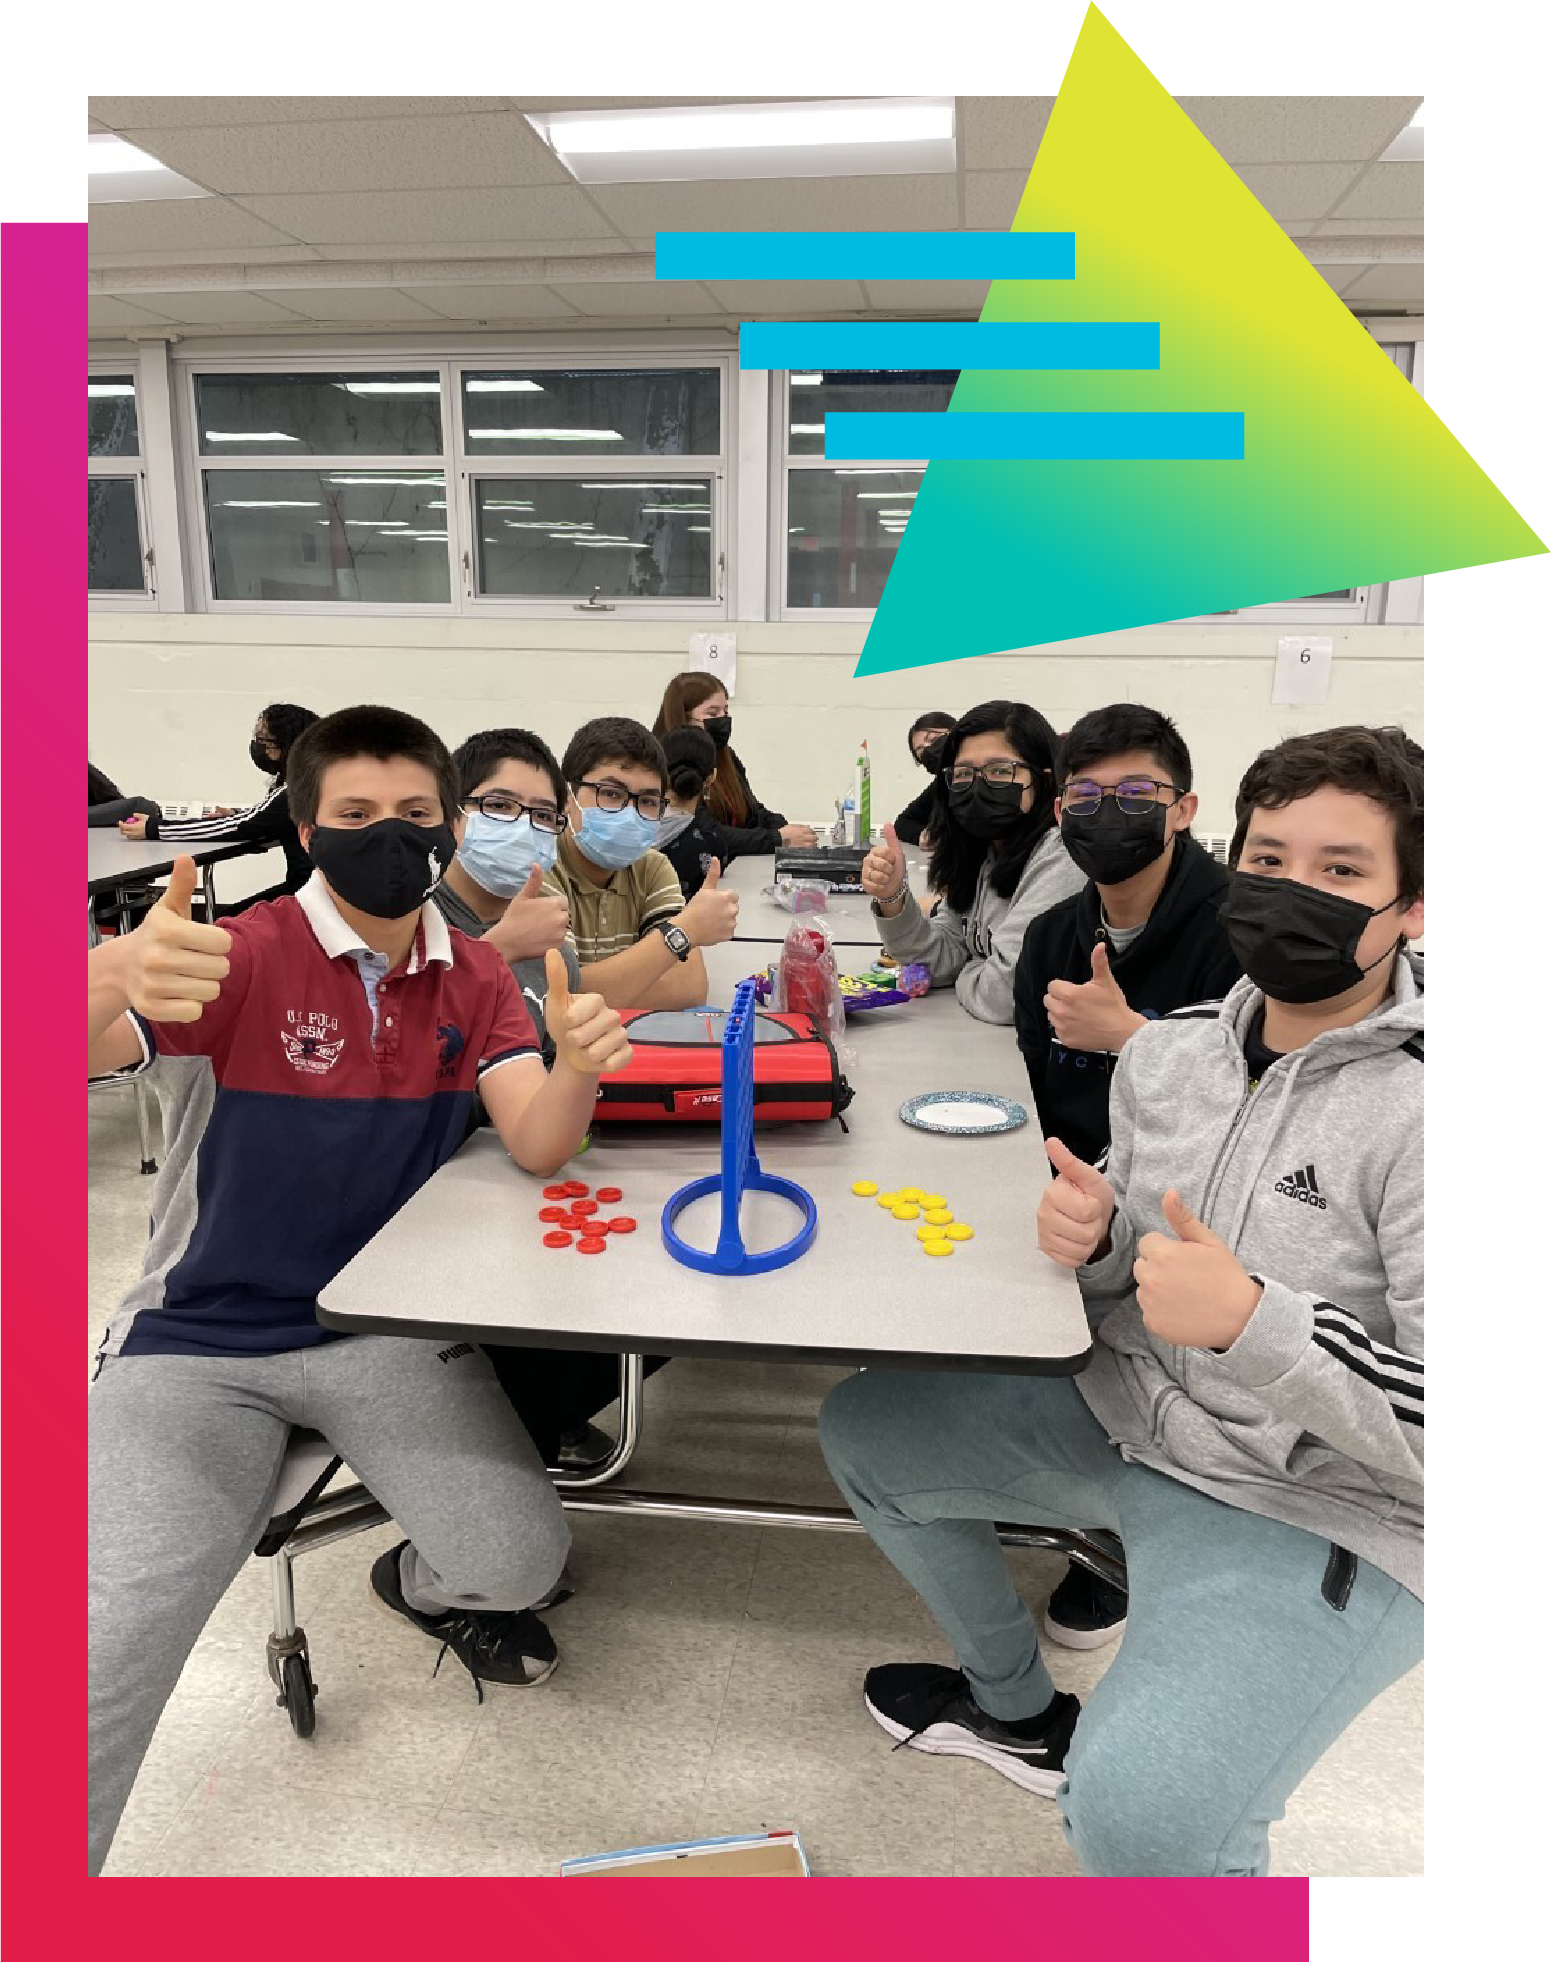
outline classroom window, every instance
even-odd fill
[[[716,368],[665,367],[656,369],[602,370],[515,369],[463,371],[461,382],[462,424],[466,451],[472,458],[499,455],[615,458],[719,455],[722,447],[720,374]]]
[[[140,524],[136,479],[128,476],[91,476],[88,481],[88,592],[107,594],[145,593],[146,589],[146,564]]]
[[[93,375],[88,376],[88,454],[90,458],[115,457],[135,457],[139,455],[139,428],[134,378],[129,374]]]
[[[384,604],[446,604],[450,597],[446,477],[442,471],[376,471],[348,467],[318,470],[206,471],[204,483],[214,599],[220,600]]]
[[[119,602],[152,601],[151,566],[145,514],[137,388],[135,373],[88,371],[88,596]]]
[[[257,456],[433,456],[442,453],[441,383],[436,372],[391,371],[366,373],[206,373],[196,377],[195,398],[199,449],[204,456],[224,459]]]
[[[524,477],[476,477],[472,486],[479,593],[484,596],[585,598],[597,590],[606,598],[712,598],[714,481],[709,477],[676,477],[655,481],[547,475]]]
[[[778,445],[784,456],[784,610],[789,614],[816,610],[869,612],[877,607],[926,468],[924,462],[906,460],[827,464],[823,462],[825,414],[837,412],[865,413],[880,411],[936,413],[947,409],[958,375],[941,371],[854,371],[791,373],[775,396],[783,430]]]

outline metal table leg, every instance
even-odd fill
[[[621,1354],[620,1359],[620,1432],[612,1451],[598,1464],[580,1472],[572,1473],[551,1468],[553,1482],[561,1493],[587,1490],[606,1483],[618,1476],[633,1456],[640,1439],[644,1382],[644,1357],[639,1354]]]

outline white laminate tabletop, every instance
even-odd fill
[[[740,895],[737,941],[783,942],[795,918],[823,922],[837,947],[878,948],[882,943],[877,918],[871,911],[871,900],[866,894],[829,893],[825,911],[813,914],[792,915],[763,892],[775,879],[773,856],[737,858],[723,877],[722,885]],[[925,856],[909,848],[906,853],[912,886],[919,898],[925,891]]]
[[[758,1127],[755,1144],[764,1169],[797,1181],[817,1199],[820,1228],[811,1250],[788,1267],[752,1279],[705,1275],[678,1265],[661,1242],[660,1213],[674,1190],[717,1167],[721,1131],[717,1125],[597,1125],[591,1147],[558,1176],[622,1187],[625,1199],[602,1210],[634,1216],[638,1231],[610,1238],[603,1256],[543,1247],[541,1182],[514,1168],[491,1130],[481,1131],[322,1292],[320,1318],[334,1328],[552,1346],[1053,1373],[1073,1373],[1089,1354],[1090,1336],[1075,1280],[1037,1252],[1034,1213],[1049,1171],[1013,1030],[976,1023],[948,991],[851,1021],[840,1062],[856,1093],[843,1121]],[[944,1088],[985,1090],[1023,1103],[1031,1119],[1021,1130],[989,1137],[938,1137],[910,1129],[897,1116],[901,1102],[915,1093]],[[924,1254],[914,1229],[849,1188],[856,1179],[939,1192],[976,1234],[945,1259]],[[745,1242],[770,1247],[794,1231],[795,1215],[781,1202],[756,1193],[744,1201]],[[714,1000],[725,1003],[753,951],[736,943],[707,951]],[[695,1245],[715,1242],[715,1200],[705,1200],[680,1215],[679,1231]]]
[[[144,841],[125,838],[114,828],[88,828],[88,892],[97,892],[124,883],[140,881],[170,873],[175,857],[188,855],[200,866],[276,848],[272,841]]]

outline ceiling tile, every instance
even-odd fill
[[[391,258],[394,263],[415,268],[479,261],[598,259],[628,261],[633,255],[628,243],[611,235],[598,238],[526,238],[515,241],[507,236],[468,241],[446,236],[428,240],[396,240],[367,243],[326,242],[312,249],[321,261],[340,265]],[[428,273],[417,275],[432,282],[445,274]]]
[[[931,313],[938,312],[951,315],[979,314],[989,290],[989,283],[957,280],[925,281],[891,280],[871,280],[864,283],[866,300],[874,308],[882,312]]]
[[[1380,226],[1371,219],[1342,217],[1323,220],[1316,228],[1316,236],[1324,238],[1342,238],[1365,237],[1381,232],[1388,237],[1412,239],[1419,244],[1424,235],[1423,219],[1419,216],[1413,219],[1386,218]]]
[[[1055,98],[966,96],[958,98],[956,123],[958,156],[963,169],[1020,168],[1026,177],[1045,129]]]
[[[114,130],[189,127],[284,122],[322,122],[379,117],[436,116],[506,109],[507,97],[400,97],[359,95],[347,97],[321,96],[169,96],[91,97],[88,102],[89,113]]]
[[[1414,304],[1421,305],[1424,297],[1424,273],[1422,265],[1391,264],[1375,265],[1361,270],[1354,281],[1341,289],[1344,297],[1350,300]]]
[[[507,99],[516,107],[526,112],[556,111],[566,109],[615,109],[657,107],[702,106],[713,103],[730,103],[776,101],[811,101],[829,99],[824,97],[781,94],[758,96],[680,94],[660,97],[615,96],[603,97],[547,96],[515,96]]]
[[[253,214],[220,198],[186,199],[124,203],[93,202],[89,207],[89,239],[93,253],[132,252],[168,252],[183,258],[199,250],[223,248],[262,248],[293,245],[298,241]]]
[[[1364,270],[1358,266],[1317,266],[1313,269],[1339,294],[1344,295]]]
[[[1420,99],[1415,97],[1186,97],[1177,99],[1180,106],[1212,144],[1231,164],[1313,163],[1327,161],[1367,161],[1377,156],[1410,118]]]
[[[403,286],[404,293],[446,319],[464,322],[522,320],[556,317],[575,318],[574,310],[548,286],[528,284],[495,285],[475,283],[461,284],[453,283]]]
[[[108,125],[94,117],[88,116],[88,133],[110,133]]]
[[[957,228],[955,176],[948,174],[682,182],[588,187],[595,202],[629,238],[642,238],[664,229],[751,230]]]
[[[158,268],[164,270],[170,280],[181,280],[180,268],[229,267],[235,264],[258,265],[319,262],[316,248],[300,245],[246,247],[237,252],[230,248],[197,250],[144,252],[100,252],[94,249],[89,252],[89,261],[94,266],[111,269]]]
[[[708,282],[708,290],[723,309],[745,320],[762,317],[864,312],[865,299],[859,281],[750,281]]]
[[[609,225],[590,205],[585,194],[575,187],[558,186],[525,189],[285,195],[244,198],[243,209],[308,243],[392,244],[396,251],[411,242],[434,243],[444,258],[457,250],[450,241],[499,241],[513,255],[533,249],[534,242],[568,237],[586,239],[611,236]]]
[[[1338,215],[1344,219],[1410,220],[1419,224],[1423,215],[1423,164],[1414,162],[1376,163],[1339,206]]]
[[[109,295],[89,294],[87,301],[88,326],[91,332],[118,329],[127,329],[171,324],[166,318],[144,307],[131,304]]]
[[[584,315],[608,317],[659,317],[677,315],[720,313],[726,310],[722,302],[713,298],[704,286],[694,281],[554,282],[554,292]]]
[[[258,295],[312,320],[325,321],[424,321],[438,318],[433,311],[392,288],[379,286],[342,286],[261,289]]]
[[[1251,193],[1279,220],[1305,221],[1322,218],[1355,180],[1362,165],[1352,163],[1293,163],[1246,165],[1236,171]]]
[[[376,119],[287,125],[239,125],[178,130],[129,129],[125,135],[168,167],[215,191],[246,195],[312,191],[325,184],[330,193],[571,184],[571,178],[522,116],[510,110],[501,113]]]
[[[130,304],[150,308],[162,317],[187,325],[227,325],[296,322],[298,315],[306,316],[306,308],[295,308],[260,297],[253,292],[231,289],[168,290],[135,288],[125,296]]]
[[[966,172],[964,179],[964,224],[969,230],[1006,230],[1010,228],[1028,178],[1026,169],[994,172]]]

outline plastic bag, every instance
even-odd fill
[[[828,933],[820,921],[795,921],[786,936],[775,975],[773,1007],[779,1012],[807,1012],[838,1049],[845,1040],[845,1011],[836,958]]]
[[[794,914],[827,911],[829,888],[825,882],[798,879],[787,876],[778,876],[773,882],[762,889],[763,894],[784,910]]]

